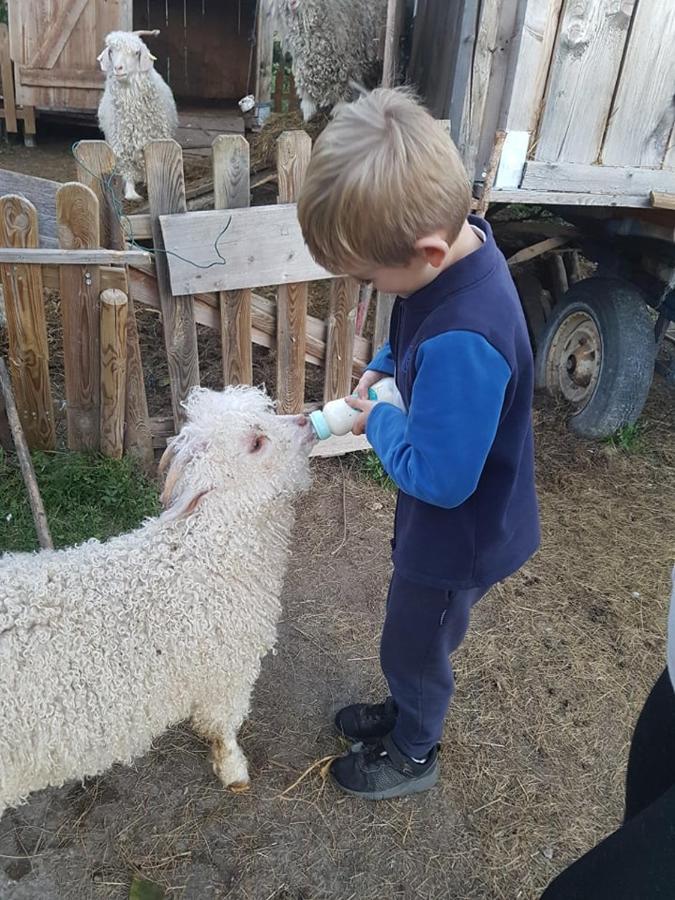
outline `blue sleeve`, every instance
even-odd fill
[[[390,376],[394,375],[395,366],[389,343],[387,341],[382,347],[375,356],[371,363],[367,366],[367,370],[381,372]]]
[[[463,503],[475,491],[498,427],[506,388],[511,376],[510,368],[502,355],[481,335],[472,332],[450,331],[424,342],[418,350],[416,360],[417,370],[408,414],[387,403],[377,404],[368,419],[367,436],[388,474],[402,491],[416,498],[440,507],[453,508]]]

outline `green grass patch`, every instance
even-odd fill
[[[113,460],[95,455],[72,453],[38,453],[33,453],[33,462],[55,547],[71,546],[93,537],[103,540],[137,527],[145,517],[157,514],[159,510],[157,486],[140,473],[129,459]],[[26,491],[16,459],[0,450],[0,552],[32,550],[38,547]]]
[[[605,443],[614,449],[622,451],[626,453],[637,453],[644,449],[645,442],[644,431],[640,423],[623,426],[612,435],[605,439]]]
[[[379,486],[396,491],[396,486],[387,474],[380,460],[374,452],[371,450],[366,453],[358,454],[356,460],[356,469],[359,475],[374,482]]]

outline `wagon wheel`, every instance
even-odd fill
[[[616,279],[594,277],[572,284],[562,302],[556,305],[541,334],[535,365],[536,386],[571,404],[570,428],[588,439],[607,437],[623,426],[634,423],[642,411],[651,383],[654,368],[655,344],[653,324],[641,293],[631,285]]]

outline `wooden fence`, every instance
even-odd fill
[[[252,343],[276,349],[278,409],[292,414],[308,408],[305,398],[305,362],[325,370],[324,401],[345,395],[369,360],[373,347],[385,341],[393,297],[378,297],[373,342],[355,330],[358,311],[361,328],[364,320],[358,284],[347,277],[331,279],[329,312],[326,321],[307,314],[308,282],[332,277],[310,260],[297,225],[294,203],[309,161],[311,141],[305,132],[287,132],[278,139],[279,206],[249,208],[249,145],[241,135],[221,135],[213,144],[214,204],[220,217],[243,217],[248,252],[241,267],[223,244],[228,277],[235,285],[212,289],[206,276],[216,270],[191,267],[204,284],[189,294],[172,289],[171,262],[199,257],[187,246],[197,213],[187,213],[181,146],[173,141],[154,142],[146,148],[149,213],[122,217],[109,189],[114,182],[114,156],[105,142],[83,141],[77,146],[78,181],[62,185],[22,176],[9,177],[15,192],[24,184],[34,203],[16,193],[0,197],[0,277],[5,295],[11,376],[21,419],[31,449],[55,447],[55,424],[49,376],[44,288],[60,291],[64,341],[65,407],[69,448],[92,449],[117,457],[126,449],[150,469],[155,453],[183,423],[183,400],[200,379],[196,324],[221,332],[223,384],[252,382]],[[173,412],[170,418],[149,418],[134,304],[161,310]],[[269,233],[249,230],[262,213],[296,225],[277,234],[277,244],[268,241]],[[276,246],[276,257],[262,279],[254,260],[260,249]],[[350,437],[321,447],[324,454],[366,445]],[[290,280],[286,273],[290,259],[302,258],[304,269]],[[275,302],[254,292],[260,285],[277,285]],[[174,223],[169,247],[165,217]],[[148,253],[135,248],[139,242],[148,243]]]

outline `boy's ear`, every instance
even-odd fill
[[[423,256],[427,264],[435,268],[439,268],[445,260],[449,251],[449,247],[446,241],[438,235],[431,235],[418,239],[415,244],[415,250]]]

